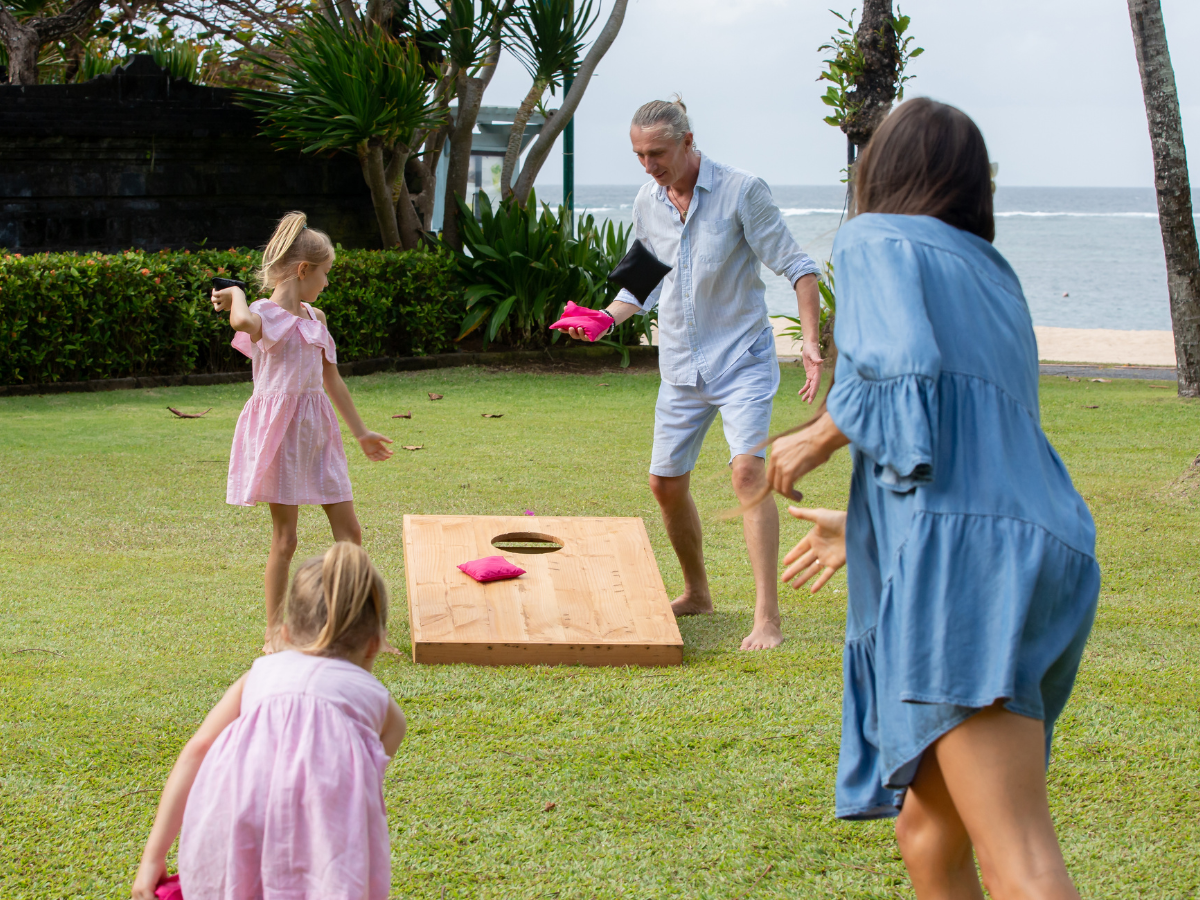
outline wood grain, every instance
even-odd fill
[[[414,661],[421,663],[626,665],[679,665],[682,661],[682,640],[641,518],[453,516],[408,516],[403,517],[406,573]],[[499,554],[527,571],[517,579],[479,584],[456,567],[463,562]],[[563,549],[546,553],[522,553],[494,548],[492,538],[512,532],[532,532],[553,537]]]

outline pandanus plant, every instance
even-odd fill
[[[432,82],[415,45],[397,39],[373,22],[340,22],[321,15],[305,15],[295,31],[267,36],[272,52],[252,55],[279,92],[245,92],[244,101],[263,115],[265,134],[285,146],[295,146],[307,153],[342,151],[356,153],[371,194],[383,246],[416,247],[423,227],[415,210],[402,174],[411,152],[441,120]]]
[[[530,90],[519,107],[512,124],[501,175],[501,197],[513,195],[512,183],[520,153],[522,138],[529,119],[548,88],[552,91],[561,86],[564,72],[574,69],[585,43],[585,36],[596,20],[591,0],[584,2],[576,12],[574,0],[525,0],[505,22],[506,45],[528,71],[533,80]]]

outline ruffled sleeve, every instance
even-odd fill
[[[299,320],[294,316],[268,299],[259,299],[249,305],[249,310],[260,316],[262,333],[257,345],[261,352],[268,352],[294,328]],[[254,343],[246,332],[237,332],[230,345],[252,359]]]
[[[326,325],[317,318],[316,313],[310,304],[304,303],[310,318],[298,320],[301,334],[305,342],[311,345],[321,347],[327,362],[337,365],[336,345]]]
[[[933,479],[938,415],[937,381],[942,359],[927,314],[917,253],[911,242],[891,237],[884,239],[850,240],[835,249],[834,261],[839,293],[834,335],[839,354],[834,382],[827,399],[827,408],[835,424],[857,448],[874,462],[877,481],[902,493]]]

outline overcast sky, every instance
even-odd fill
[[[622,30],[598,69],[576,117],[576,181],[580,184],[638,184],[646,179],[628,147],[628,122],[639,103],[680,92],[688,106],[699,146],[717,159],[752,171],[774,184],[837,184],[846,153],[843,133],[823,123],[822,87],[815,81],[823,55],[816,50],[837,24],[827,8],[851,8],[834,0],[630,0]],[[911,32],[926,52],[912,63],[908,96],[926,95],[959,106],[981,126],[992,158],[1000,163],[999,184],[1041,186],[1153,186],[1152,159],[1127,7],[1124,0],[908,0],[899,7],[912,18]],[[1200,174],[1200,1],[1162,0],[1187,138],[1192,138],[1191,170],[1193,182]],[[489,105],[517,105],[529,88],[528,76],[513,59],[504,59],[484,100]],[[561,183],[561,158],[557,151],[543,169],[538,183]],[[607,17],[612,0],[604,0],[601,17]]]

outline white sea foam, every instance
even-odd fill
[[[1055,211],[1005,211],[994,213],[995,217],[1075,217],[1082,218],[1105,217],[1128,218],[1139,218],[1158,219],[1158,214],[1154,212],[1077,212]]]
[[[779,211],[785,216],[799,216],[828,214],[835,215],[839,215],[844,211],[839,208],[783,208]]]

